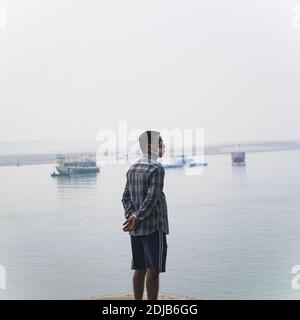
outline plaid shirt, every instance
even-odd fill
[[[149,159],[147,155],[143,155],[137,162],[130,167],[126,174],[127,180],[123,194],[122,201],[125,212],[125,218],[128,218],[131,213],[135,212],[139,223],[135,229],[129,232],[129,234],[134,236],[150,234],[157,230],[161,230],[168,234],[169,232],[167,206],[164,192],[163,191],[164,179],[165,171],[162,165],[153,158]]]

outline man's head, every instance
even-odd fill
[[[165,146],[159,132],[157,131],[145,131],[140,135],[139,140],[140,147],[143,153],[149,155],[156,157],[162,157],[164,154],[165,150]]]

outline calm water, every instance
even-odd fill
[[[161,291],[203,298],[225,299],[300,298],[300,292],[291,288],[291,267],[300,263],[300,151],[247,153],[247,167],[232,167],[229,155],[206,156],[208,164],[202,175],[186,175],[184,169],[170,169],[166,170],[165,192],[168,199],[170,231],[168,242],[167,272],[161,275]],[[123,212],[121,200],[127,165],[103,166],[100,175],[68,178],[51,178],[49,174],[54,170],[52,164],[17,167],[0,167],[0,264],[6,268],[7,290],[0,290],[0,299],[43,298],[47,299],[80,298],[95,295],[131,291],[131,255],[129,234],[122,232]]]

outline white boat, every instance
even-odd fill
[[[176,162],[171,162],[167,163],[162,163],[162,166],[165,168],[177,168],[184,167],[184,164]]]
[[[164,168],[179,168],[184,167],[184,163],[180,160],[182,159],[176,159],[173,158],[169,159],[164,159],[161,163]]]
[[[57,155],[56,168],[57,172],[58,170],[59,175],[70,176],[68,175],[80,174],[93,173],[97,173],[101,170],[100,169],[97,165],[96,161],[92,158],[93,156],[89,154],[77,154],[73,155]],[[58,174],[53,173],[52,176],[56,176]]]
[[[193,161],[193,158],[189,157],[189,158],[184,155],[180,155],[173,158],[166,160],[164,160],[160,163],[162,164],[164,168],[181,168],[190,163]]]

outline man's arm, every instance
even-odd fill
[[[136,212],[136,216],[139,222],[140,222],[148,218],[153,211],[153,209],[157,202],[163,185],[164,173],[164,172],[163,168],[159,167],[158,166],[150,175],[150,181],[148,191],[146,196],[138,211]]]
[[[125,212],[125,216],[126,220],[134,211],[135,213],[135,209],[131,200],[130,194],[128,186],[128,179],[127,179],[123,194],[122,198],[122,202]]]

